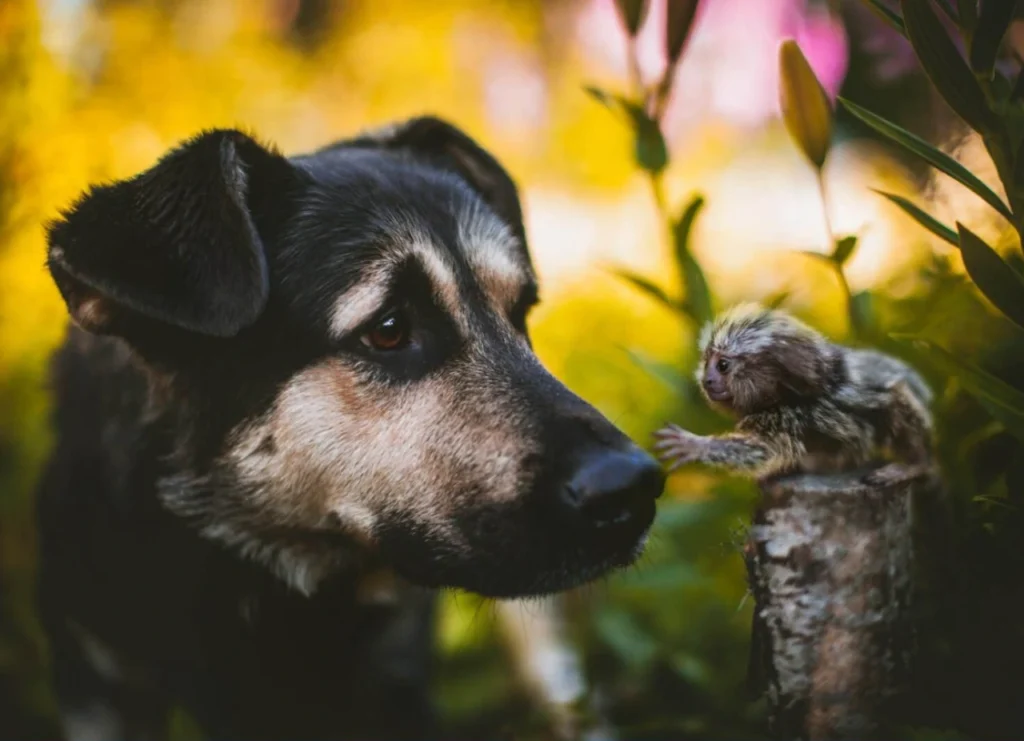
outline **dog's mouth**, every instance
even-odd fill
[[[631,566],[644,551],[655,516],[654,498],[640,504],[629,519],[603,528],[591,529],[569,526],[556,518],[536,519],[524,508],[507,511],[492,510],[461,518],[459,529],[465,537],[462,543],[454,543],[408,523],[403,527],[390,526],[379,533],[381,552],[387,554],[397,572],[404,578],[425,587],[463,589],[491,598],[507,599],[542,596],[578,587],[620,569]]]

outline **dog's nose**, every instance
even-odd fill
[[[665,474],[653,458],[638,449],[633,451],[610,451],[594,455],[585,460],[575,473],[563,492],[566,503],[592,525],[603,528],[627,525],[641,516],[650,517],[653,512],[653,500],[660,496],[665,486]]]

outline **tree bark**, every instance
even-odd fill
[[[756,603],[751,654],[752,679],[767,696],[771,735],[788,739],[876,739],[892,732],[891,702],[907,689],[913,650],[914,550],[912,514],[919,497],[936,497],[940,485],[933,471],[893,464],[880,469],[873,479],[865,479],[866,471],[827,475],[801,475],[775,479],[762,485],[763,502],[756,514],[745,551],[751,590]]]

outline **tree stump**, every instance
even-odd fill
[[[751,656],[752,679],[767,696],[771,735],[788,739],[875,739],[892,732],[889,709],[894,699],[907,689],[913,645],[914,555],[912,516],[918,497],[934,497],[940,485],[933,471],[892,464],[880,469],[873,480],[864,479],[869,470],[830,475],[800,475],[775,479],[762,485],[763,501],[756,514],[745,550],[751,591],[756,603]]]

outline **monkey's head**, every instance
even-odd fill
[[[755,304],[742,304],[723,313],[703,328],[700,340],[701,359],[697,369],[697,380],[706,398],[712,405],[741,416],[765,409],[821,395],[827,390],[841,364],[840,352],[820,334],[785,312],[767,309]]]

